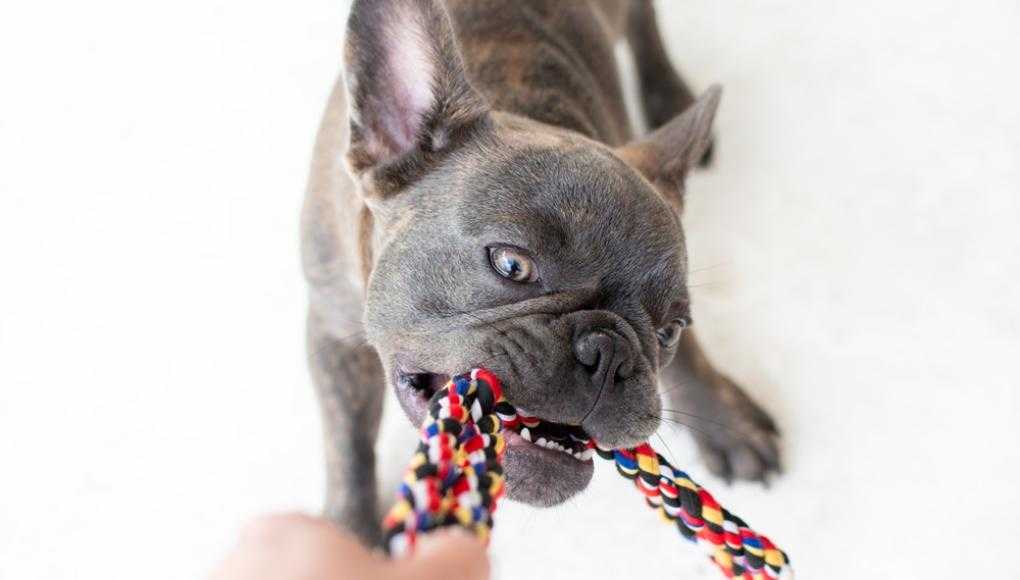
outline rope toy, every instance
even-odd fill
[[[399,489],[397,501],[383,521],[386,545],[391,555],[400,556],[413,552],[418,534],[446,526],[459,525],[488,543],[498,502],[505,490],[502,460],[506,445],[501,429],[522,426],[535,427],[541,420],[521,414],[503,398],[501,383],[495,375],[485,369],[476,369],[455,377],[429,399],[428,413],[420,432],[421,440]],[[710,493],[673,466],[646,442],[630,449],[606,449],[589,439],[581,456],[590,456],[592,450],[604,459],[613,460],[619,473],[634,482],[648,504],[668,522],[674,522],[683,538],[702,546],[726,577],[753,580],[778,578],[789,569],[789,558],[766,537],[752,530],[744,521],[721,506]]]

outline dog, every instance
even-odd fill
[[[729,378],[712,367],[692,331],[686,248],[681,222],[686,176],[712,154],[712,125],[722,91],[715,85],[696,98],[666,56],[650,0],[355,0],[349,17],[341,73],[319,131],[302,219],[303,266],[309,286],[308,361],[321,405],[327,456],[326,515],[373,547],[380,543],[374,450],[386,387],[393,389],[411,423],[420,425],[429,396],[454,373],[484,365],[502,378],[506,399],[542,423],[532,431],[508,432],[505,465],[508,498],[538,506],[557,505],[585,488],[594,469],[582,443],[592,438],[609,447],[630,446],[649,437],[668,415],[661,398],[696,420],[693,435],[710,470],[723,477],[763,480],[779,468],[778,433],[771,418]],[[652,131],[634,137],[628,119],[613,49],[618,40],[627,41],[635,59],[642,108]]]

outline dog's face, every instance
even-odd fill
[[[422,423],[428,398],[454,373],[483,365],[503,379],[505,395],[528,419],[506,434],[509,444],[505,462],[509,497],[539,505],[557,504],[584,488],[592,475],[590,440],[607,447],[631,446],[652,435],[660,420],[657,371],[671,360],[682,330],[689,322],[685,246],[677,212],[683,174],[704,149],[719,93],[714,92],[691,112],[644,141],[614,150],[576,134],[490,110],[467,82],[443,12],[431,2],[356,3],[348,38],[347,77],[351,103],[352,137],[348,160],[372,211],[374,264],[367,293],[366,330],[406,413],[415,425]],[[446,31],[430,40],[421,29]]]

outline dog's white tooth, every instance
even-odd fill
[[[585,461],[586,461],[592,458],[595,453],[595,451],[592,447],[581,452],[581,459]]]
[[[571,454],[577,459],[580,460],[582,460],[582,453],[580,452],[575,452]]]
[[[522,429],[520,433],[522,438],[530,442],[532,440],[530,430],[526,427]]]
[[[540,437],[536,442],[539,446],[546,447],[548,447],[548,443],[547,441],[544,437]]]

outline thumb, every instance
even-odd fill
[[[485,546],[480,540],[457,528],[433,532],[420,538],[414,556],[395,563],[398,578],[413,578],[417,580],[489,580],[489,561]]]

